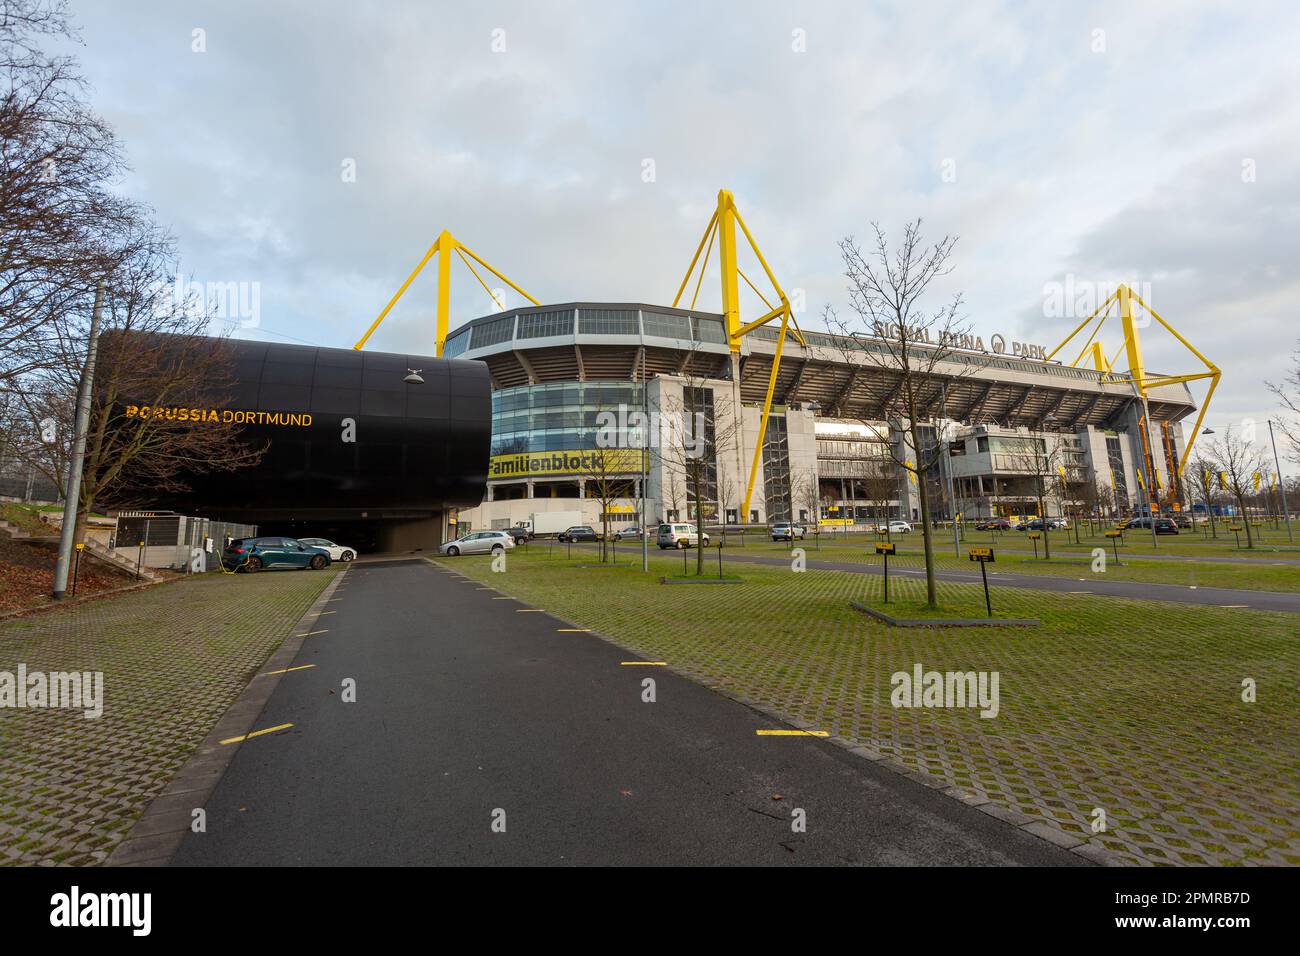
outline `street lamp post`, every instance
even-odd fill
[[[1278,484],[1281,495],[1281,504],[1286,524],[1289,543],[1294,541],[1285,488],[1285,484],[1280,467],[1280,461],[1277,450],[1272,420],[1268,419],[1268,423],[1271,443],[1274,456]]]
[[[104,283],[101,279],[97,287],[92,314],[87,354],[79,386],[74,429],[74,443],[68,467],[63,520],[55,569],[52,597],[57,600],[63,599],[67,591],[69,571],[73,549],[75,530],[80,501],[80,491],[89,424],[92,388],[95,365],[98,333],[103,303]]]

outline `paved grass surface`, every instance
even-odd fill
[[[323,572],[277,572],[235,576],[214,574],[0,624],[0,670],[14,673],[21,662],[31,671],[103,671],[105,711],[100,719],[85,719],[80,711],[0,709],[0,864],[87,864],[102,863],[150,802],[164,787],[335,573],[333,569]]]
[[[997,588],[995,606],[1004,614],[1043,619],[1037,629],[892,629],[848,608],[850,600],[880,601],[879,577],[832,571],[791,572],[787,569],[732,562],[744,584],[713,588],[664,587],[656,575],[681,572],[680,557],[653,555],[651,576],[579,570],[577,549],[572,562],[536,547],[511,553],[506,574],[492,573],[487,558],[465,557],[440,562],[692,676],[888,755],[921,772],[1041,820],[1135,864],[1300,864],[1300,652],[1294,615]],[[890,705],[891,675],[920,663],[927,670],[1000,672],[1001,709],[995,720],[959,709],[895,709]],[[957,616],[977,616],[984,610],[978,585],[940,583],[941,599]],[[923,598],[923,579],[891,579],[891,592],[906,602]],[[1242,702],[1242,680],[1257,681],[1257,703]],[[1091,832],[1097,807],[1106,814],[1106,832]]]
[[[971,567],[966,551],[970,546],[994,546],[998,570],[1052,577],[1255,590],[1300,593],[1300,553],[1261,553],[1246,557],[1210,549],[1204,552],[1152,553],[1149,542],[1129,538],[1127,545],[1119,548],[1120,567],[1114,564],[1112,545],[1104,539],[1080,546],[1053,538],[1051,562],[1040,560],[1044,551],[1039,541],[1039,558],[1035,558],[1031,543],[1022,535],[1000,535],[995,545],[987,535],[972,535],[961,543],[961,557],[954,556],[951,532],[936,540],[936,557],[939,568],[965,571]],[[811,559],[879,564],[881,559],[874,551],[875,539],[857,534],[844,541],[825,534],[819,544],[810,539],[795,544],[804,548]],[[898,550],[890,567],[924,568],[920,535],[894,537]],[[787,554],[788,544],[748,540],[744,548],[735,549],[738,554]],[[1093,571],[1093,548],[1104,549],[1103,571]]]
[[[665,667],[624,665],[640,658],[461,576],[419,560],[356,562],[333,593],[318,635],[307,639],[258,717],[259,727],[289,727],[239,743],[226,773],[207,802],[207,832],[186,832],[175,865],[794,865],[804,864],[1081,865],[1086,860],[999,816],[937,792],[908,776],[814,736],[761,736],[759,730],[789,730],[788,725],[711,691]],[[340,692],[345,678],[355,680],[356,701],[345,703]],[[642,699],[646,679],[656,684],[653,704]],[[806,831],[794,828],[796,809],[806,814]],[[625,573],[592,570],[606,581]],[[494,815],[506,829],[492,831]]]

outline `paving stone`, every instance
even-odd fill
[[[23,662],[29,671],[103,671],[105,684],[103,717],[91,721],[65,710],[0,710],[5,745],[0,750],[0,865],[28,865],[47,862],[80,865],[102,863],[195,751],[252,678],[338,572],[324,572],[224,576],[216,574],[0,623],[0,669],[12,672]],[[132,842],[132,854],[156,854],[168,836]],[[177,793],[172,800],[185,815],[196,803],[193,794]],[[201,758],[199,766],[215,766],[222,755]]]

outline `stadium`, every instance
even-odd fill
[[[909,448],[904,423],[890,416],[903,374],[889,366],[887,342],[813,332],[785,338],[772,326],[755,328],[731,348],[724,314],[636,303],[576,302],[516,309],[473,319],[446,336],[444,357],[482,361],[489,369],[492,392],[492,446],[485,502],[459,513],[459,530],[508,526],[536,512],[581,510],[586,523],[628,527],[628,523],[700,519],[709,523],[760,524],[784,520],[831,526],[893,518],[918,519],[923,489],[937,518],[1036,515],[1041,494],[1047,515],[1132,512],[1155,505],[1167,511],[1190,506],[1176,477],[1185,448],[1182,420],[1197,409],[1185,382],[1138,390],[1131,375],[1047,361],[1044,347],[990,338],[967,336],[947,345],[926,373],[921,393],[922,455]],[[670,423],[699,415],[706,479],[698,506]],[[747,514],[743,505],[770,385],[771,407]],[[922,481],[897,463],[927,462]]]

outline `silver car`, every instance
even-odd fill
[[[774,542],[782,540],[791,541],[796,539],[803,540],[806,534],[806,529],[799,525],[788,522],[776,522],[771,527],[771,537]]]
[[[463,554],[484,553],[501,554],[516,547],[513,536],[506,531],[493,530],[471,532],[440,546],[439,553],[448,556],[457,556]]]
[[[701,543],[701,536],[695,525],[682,523],[664,523],[659,526],[657,537],[657,544],[660,549],[698,547]],[[710,540],[706,532],[702,537],[702,544],[707,547]]]

